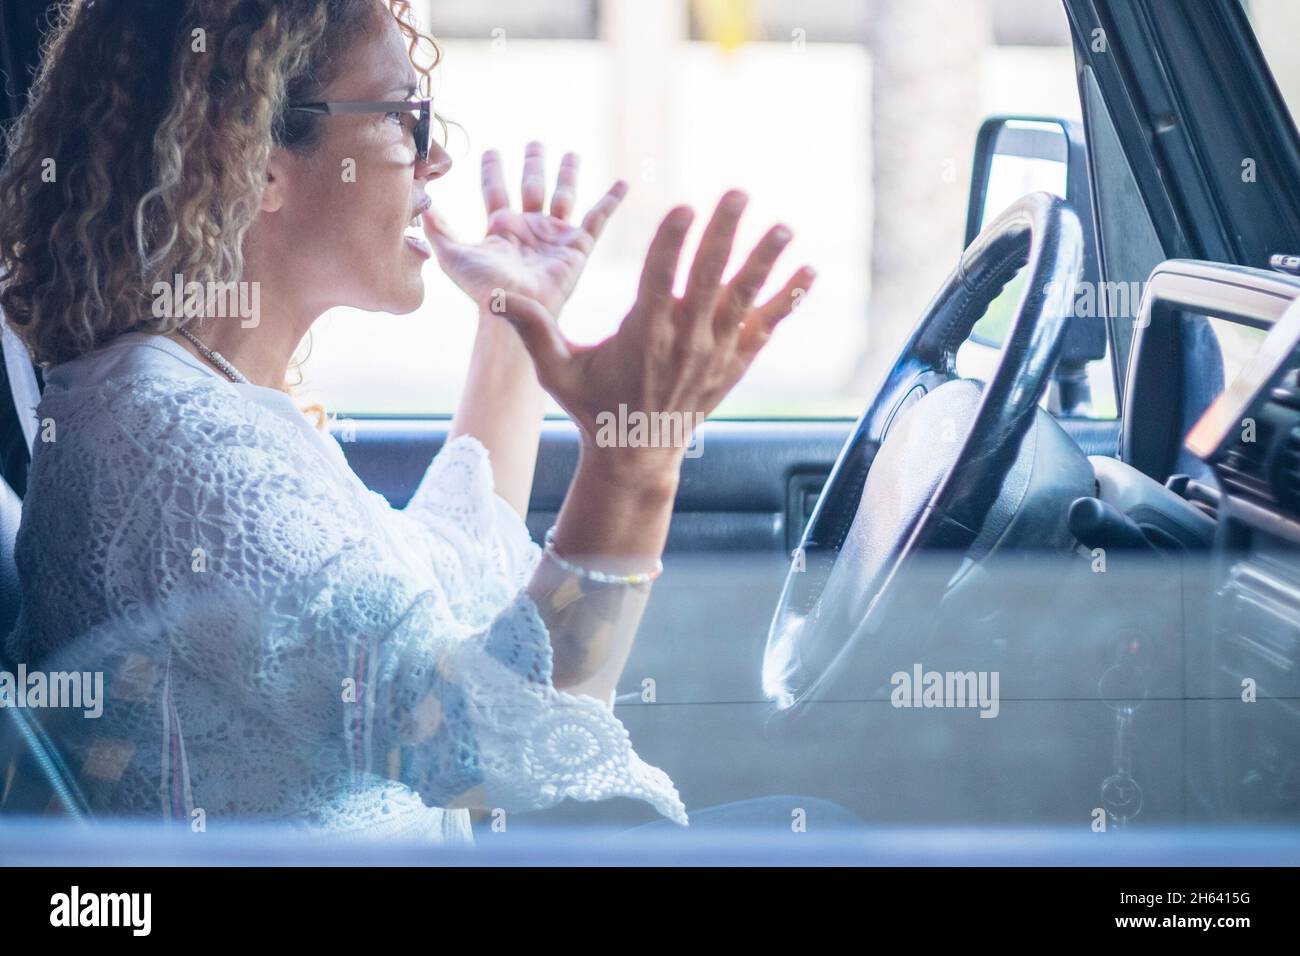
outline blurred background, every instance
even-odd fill
[[[740,229],[733,270],[770,224],[783,220],[796,233],[766,293],[806,261],[820,271],[814,288],[715,417],[854,417],[961,250],[973,144],[980,120],[996,113],[1043,114],[1077,120],[1080,112],[1065,12],[1057,0],[418,0],[412,4],[444,50],[434,89],[437,110],[456,123],[448,145],[455,167],[428,191],[463,240],[481,236],[485,221],[477,171],[483,150],[500,149],[515,204],[525,143],[537,138],[546,144],[550,183],[566,149],[581,155],[578,216],[621,176],[632,190],[610,223],[561,321],[574,340],[596,341],[613,331],[632,302],[644,253],[657,223],[672,205],[685,201],[698,209],[688,253],[719,196],[733,185],[749,191],[751,202]],[[336,414],[449,414],[456,404],[475,329],[475,307],[430,262],[425,303],[417,313],[398,317],[340,309],[322,318],[313,332],[302,394]]]

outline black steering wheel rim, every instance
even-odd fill
[[[840,454],[803,533],[771,624],[763,665],[763,692],[785,715],[799,712],[828,685],[844,658],[880,618],[898,568],[920,551],[949,554],[956,567],[970,550],[1016,456],[1060,353],[1083,252],[1082,230],[1075,214],[1063,200],[1046,193],[1031,193],[1010,206],[971,243],[926,310]],[[922,503],[885,542],[880,568],[873,573],[864,611],[849,612],[842,645],[831,659],[808,664],[799,641],[812,642],[811,630],[837,615],[822,612],[828,581],[842,576],[845,542],[858,517],[869,474],[901,411],[957,378],[956,355],[987,307],[1025,266],[1029,272],[994,373],[983,386],[963,439]]]

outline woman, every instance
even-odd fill
[[[451,164],[431,135],[423,38],[398,0],[87,0],[69,5],[52,38],[0,182],[0,304],[47,374],[17,554],[24,606],[8,645],[11,659],[49,670],[103,670],[107,696],[102,719],[80,725],[67,739],[80,785],[96,810],[191,820],[266,818],[326,828],[467,840],[470,809],[538,810],[566,798],[638,797],[681,825],[688,817],[669,778],[637,757],[611,705],[663,548],[684,448],[605,448],[595,440],[597,416],[622,404],[647,412],[708,413],[729,390],[814,276],[802,268],[766,303],[754,302],[790,232],[774,226],[727,284],[721,281],[746,196],[728,192],[708,223],[681,299],[672,290],[692,210],[673,208],[651,241],[635,304],[614,336],[593,348],[569,344],[555,322],[605,222],[627,190],[620,181],[574,226],[575,158],[564,158],[548,211],[540,146],[527,151],[521,211],[510,210],[497,156],[483,157],[489,235],[479,244],[458,243],[431,208],[424,189]],[[334,441],[313,427],[283,388],[293,355],[315,319],[337,305],[404,314],[422,304],[421,265],[432,256],[481,309],[467,385],[448,440],[405,509],[396,511],[355,477]],[[524,528],[545,388],[570,415],[583,435],[579,464],[552,535],[540,550]],[[238,280],[258,312],[216,319],[190,296],[182,308],[168,289]],[[418,217],[428,242],[405,232]]]

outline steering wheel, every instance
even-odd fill
[[[1077,217],[1061,198],[1033,192],[1009,207],[972,242],[924,314],[837,459],[804,532],[772,622],[763,661],[763,691],[782,714],[794,714],[811,700],[828,697],[881,646],[889,607],[902,591],[913,608],[917,600],[934,601],[987,542],[986,522],[1004,527],[1016,505],[1002,489],[1028,480],[1016,462],[1059,354],[1082,259],[1082,231]],[[1027,266],[1026,280],[994,372],[985,385],[956,376],[956,352],[1005,285]],[[917,576],[904,574],[924,553],[930,591],[922,596],[914,587]]]

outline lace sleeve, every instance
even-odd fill
[[[498,808],[517,811],[544,809],[567,797],[588,802],[622,795],[642,800],[681,825],[688,819],[670,778],[634,753],[626,729],[603,702],[553,687],[549,636],[532,600],[519,588],[492,612],[456,613],[467,600],[454,591],[482,558],[471,550],[449,581],[404,551],[385,515],[297,434],[260,419],[258,428],[224,420],[222,410],[193,408],[196,429],[172,435],[169,453],[150,491],[162,505],[148,531],[151,553],[162,540],[161,562],[147,577],[166,583],[168,616],[165,629],[176,664],[217,692],[204,695],[255,710],[285,747],[284,774],[308,772],[323,780],[376,774],[409,786],[430,806]],[[524,572],[503,559],[497,579],[516,580]],[[450,515],[445,520],[448,547],[462,540]],[[191,574],[191,555],[203,553],[207,571]],[[495,527],[469,517],[469,536]]]
[[[438,577],[449,585],[453,610],[467,619],[484,625],[528,581],[541,554],[515,510],[495,492],[488,450],[474,436],[462,435],[447,443],[434,458],[409,502],[403,510],[388,509],[389,518],[400,530],[401,535]]]
[[[359,699],[349,717],[349,751],[363,755],[365,763],[353,769],[371,773],[386,765],[432,805],[533,810],[550,807],[566,797],[589,802],[620,796],[643,800],[678,824],[687,824],[686,812],[668,776],[634,753],[626,730],[610,710],[593,698],[556,691],[551,682],[551,649],[545,628],[530,598],[521,593],[486,629],[460,641],[436,642],[433,606],[421,597],[380,647],[358,643],[354,662]]]

